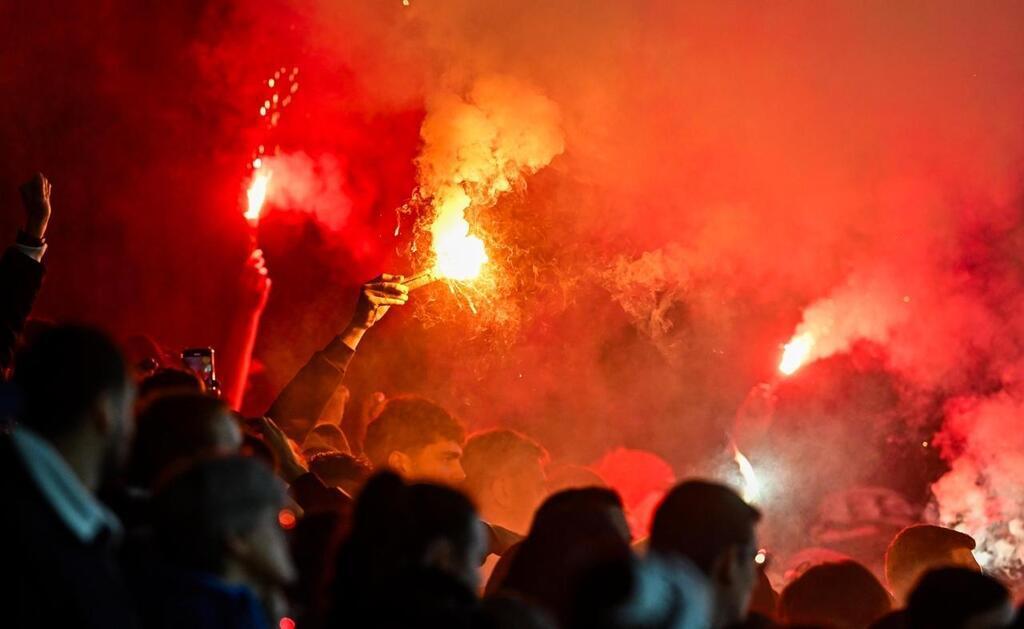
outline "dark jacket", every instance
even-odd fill
[[[12,365],[15,348],[42,283],[45,270],[44,266],[15,247],[9,247],[0,259],[0,375],[5,374],[8,368]]]
[[[139,590],[138,599],[144,629],[270,629],[267,617],[257,597],[249,588],[239,585],[231,585],[212,575],[169,568],[161,568],[154,571],[148,578],[137,584]]]
[[[67,627],[105,629],[113,627],[137,627],[136,619],[119,569],[115,562],[112,543],[108,536],[101,535],[90,543],[82,543],[58,516],[29,475],[9,436],[3,435],[0,439],[0,499],[4,512],[0,520],[0,556],[5,567],[6,581],[0,589],[0,611],[3,615],[2,626],[9,628]]]
[[[281,391],[265,414],[276,422],[287,436],[299,443],[303,441],[307,432],[311,429],[342,382],[354,352],[344,344],[339,336],[334,338],[324,349],[314,354]]]

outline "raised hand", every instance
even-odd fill
[[[387,312],[392,305],[404,305],[408,300],[408,288],[402,283],[403,277],[394,275],[383,274],[377,278],[363,285],[360,294],[352,320],[352,326],[368,329],[381,319]]]
[[[272,283],[269,276],[262,250],[256,248],[250,255],[245,264],[241,278],[242,298],[245,306],[256,311],[262,311],[267,302]]]
[[[51,206],[50,201],[52,186],[48,179],[41,173],[36,173],[32,179],[20,186],[20,190],[22,201],[26,213],[25,234],[40,240],[44,238],[51,212]]]

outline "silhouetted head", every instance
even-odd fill
[[[278,514],[284,499],[284,488],[270,470],[260,461],[248,457],[230,456],[200,460],[159,484],[153,500],[153,513],[158,545],[165,559],[170,563],[186,570],[204,572],[241,581],[252,586],[286,584],[296,577],[282,529],[278,523]]]
[[[530,438],[511,430],[499,429],[476,434],[470,437],[463,450],[462,465],[466,475],[464,488],[480,507],[482,516],[490,523],[524,534],[529,527],[535,511],[546,495],[546,479],[544,469],[547,459],[547,452]]]
[[[359,494],[354,510],[352,532],[339,557],[339,574],[343,583],[350,579],[356,581],[359,588],[393,587],[395,580],[414,571],[428,569],[442,572],[454,578],[474,592],[479,585],[479,566],[487,549],[485,532],[474,507],[468,498],[450,487],[423,483],[409,485],[393,472],[382,472],[371,478]]]
[[[166,367],[156,369],[139,383],[138,395],[140,402],[144,404],[153,399],[163,395],[194,392],[199,393],[205,393],[205,385],[200,377],[193,371],[179,368]]]
[[[131,475],[133,481],[141,486],[150,486],[160,475],[175,465],[185,464],[194,458],[238,453],[242,444],[242,433],[237,421],[224,402],[208,395],[196,392],[166,394],[153,400],[139,412],[137,436],[132,455]]]
[[[680,556],[689,560],[708,577],[713,591],[715,626],[724,626],[741,621],[746,614],[756,577],[754,558],[757,550],[755,527],[760,518],[760,513],[729,488],[715,483],[695,480],[681,483],[668,493],[656,511],[651,531],[650,546],[652,551],[671,556]]]
[[[885,556],[885,571],[888,588],[898,602],[905,601],[906,597],[923,573],[935,568],[960,566],[980,572],[980,568],[972,552],[976,545],[974,539],[963,533],[943,527],[931,525],[915,525],[903,529],[890,543]]]
[[[368,425],[364,442],[364,450],[375,469],[391,469],[407,479],[456,484],[463,482],[465,475],[460,461],[466,432],[461,424],[439,405],[423,398],[408,397],[389,400],[379,415]]]
[[[852,560],[814,566],[788,585],[780,596],[779,613],[782,620],[790,624],[834,627],[840,629],[867,627],[890,611],[892,606],[889,594],[868,569]]]
[[[630,536],[621,501],[613,490],[602,488],[586,488],[562,491],[549,497],[537,511],[528,535],[518,547],[500,588],[515,592],[542,606],[555,617],[565,622],[569,612],[571,590],[577,579],[592,566],[605,560],[630,556]]]
[[[113,341],[104,334],[91,328],[74,325],[61,325],[43,329],[33,341],[18,352],[13,380],[21,398],[20,423],[53,442],[63,451],[78,450],[95,459],[94,476],[98,479],[106,466],[120,464],[126,458],[133,431],[132,412],[134,392],[123,357]]]
[[[992,629],[1009,626],[1015,616],[1008,590],[996,580],[975,570],[959,567],[946,567],[933,570],[922,576],[908,597],[906,611],[907,629],[932,629],[938,627],[949,629]]]

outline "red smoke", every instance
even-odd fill
[[[971,432],[1020,390],[1024,232],[1020,212],[1024,123],[1024,4],[807,1],[766,8],[732,0],[710,3],[521,0],[509,3],[292,0],[198,0],[155,6],[113,2],[20,3],[4,9],[3,132],[8,153],[0,183],[8,190],[32,168],[52,174],[55,205],[49,275],[39,314],[101,321],[118,331],[145,329],[173,347],[218,342],[230,288],[248,246],[241,212],[251,152],[262,136],[257,113],[268,70],[301,65],[302,91],[274,134],[283,156],[309,168],[303,193],[268,202],[259,233],[275,285],[258,350],[276,387],[342,322],[352,285],[383,270],[410,271],[408,229],[394,237],[399,208],[413,191],[426,102],[438,90],[464,95],[479,77],[497,73],[520,81],[558,105],[565,153],[469,220],[502,241],[497,259],[510,273],[499,300],[473,316],[440,284],[415,294],[420,307],[386,321],[353,365],[353,392],[417,390],[438,398],[475,426],[506,424],[536,435],[553,453],[582,463],[615,445],[650,448],[683,470],[720,455],[736,408],[754,383],[774,377],[781,349],[804,319],[821,312],[841,331],[831,351],[781,388],[781,416],[795,408],[828,439],[750,456],[755,466],[781,467],[773,477],[801,480],[803,470],[780,470],[806,448],[862,448],[877,455],[856,458],[833,484],[889,477],[921,489],[909,498],[922,506],[943,468],[916,465],[920,444],[939,430],[967,447],[942,451],[952,469],[1013,454],[984,442],[1000,431]],[[947,411],[953,398],[975,400],[971,414]],[[869,422],[880,444],[866,442],[857,422]],[[903,459],[881,455],[894,443],[908,452]]]

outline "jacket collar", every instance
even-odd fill
[[[15,449],[22,460],[28,473],[45,499],[61,520],[79,541],[85,544],[94,542],[101,533],[106,532],[115,540],[121,537],[123,530],[120,521],[85,487],[53,445],[29,429],[19,426],[13,429],[12,438]]]

